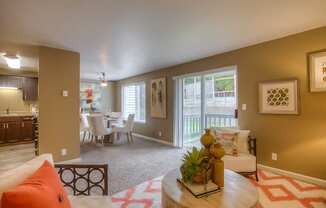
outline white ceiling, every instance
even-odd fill
[[[227,51],[326,25],[326,0],[320,0],[91,0],[0,0],[0,40],[29,44],[38,44],[67,49],[80,52],[81,56],[81,78],[93,79],[98,78],[97,72],[106,71],[110,80],[116,80],[205,57]]]

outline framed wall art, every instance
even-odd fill
[[[321,92],[326,91],[326,50],[322,51],[314,52],[308,54],[308,64],[309,78],[310,92]]]
[[[156,118],[166,118],[166,78],[164,77],[165,78],[160,78],[151,80],[151,117]]]
[[[266,114],[290,114],[299,115],[299,100],[298,79],[290,79],[288,80],[267,81],[259,83],[259,113]]]

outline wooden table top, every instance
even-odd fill
[[[162,200],[163,204],[168,204],[170,203],[164,203],[164,201],[169,201],[176,205],[172,207],[193,208],[251,208],[255,207],[258,201],[258,192],[254,185],[250,181],[244,177],[230,170],[225,169],[225,185],[224,189],[220,192],[201,198],[196,198],[184,187],[180,183],[176,181],[176,178],[180,177],[180,173],[178,169],[169,172],[163,179],[162,184]],[[165,207],[170,207],[169,204]]]

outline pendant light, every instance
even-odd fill
[[[100,83],[101,87],[107,87],[108,86],[108,82],[106,80],[105,76],[105,72],[101,72],[100,82],[102,83]]]

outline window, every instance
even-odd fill
[[[127,118],[129,114],[135,114],[135,121],[140,122],[145,122],[145,93],[145,84],[146,83],[142,82],[140,83],[136,83],[122,86],[122,109],[123,115],[126,119]]]

